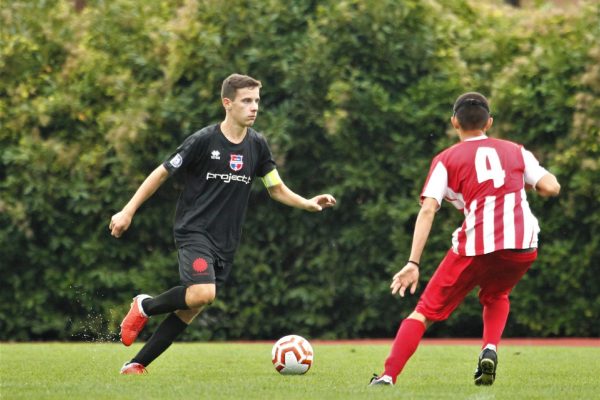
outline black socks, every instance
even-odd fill
[[[138,353],[131,361],[147,366],[170,346],[177,337],[185,330],[188,325],[181,320],[176,314],[171,313],[159,326],[155,332]]]
[[[189,308],[185,301],[185,297],[187,288],[184,286],[176,286],[157,296],[152,298],[147,298],[142,301],[142,307],[145,313],[149,316],[171,312],[178,310],[188,310]]]
[[[131,361],[147,366],[170,346],[173,342],[186,328],[187,324],[180,319],[173,311],[189,309],[185,301],[185,297],[187,288],[184,286],[176,286],[153,298],[147,298],[142,301],[142,307],[146,315],[150,316],[167,313],[171,313],[158,327],[154,334],[150,338],[138,353]]]

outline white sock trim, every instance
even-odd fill
[[[142,301],[146,299],[147,298],[151,298],[151,296],[144,294],[142,294],[135,297],[135,300],[137,304],[139,312],[145,317],[148,318],[150,317],[144,312],[142,305]]]
[[[496,345],[491,344],[487,344],[484,348],[485,349],[489,349],[495,351],[493,352],[497,352],[497,348]]]

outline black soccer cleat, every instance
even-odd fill
[[[480,354],[479,357],[478,366],[475,372],[474,377],[474,383],[478,386],[483,385],[488,386],[493,384],[496,376],[496,370],[498,362],[497,353],[493,350],[485,348]]]
[[[369,386],[386,385],[393,386],[393,382],[391,377],[386,375],[381,376],[381,377],[375,374],[374,374],[370,381]]]

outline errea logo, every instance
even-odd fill
[[[217,150],[213,150],[211,153],[211,159],[216,160],[220,160],[220,152]]]

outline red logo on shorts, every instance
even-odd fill
[[[207,261],[205,259],[201,258],[197,258],[193,263],[192,266],[195,271],[199,273],[204,272],[208,267]]]

